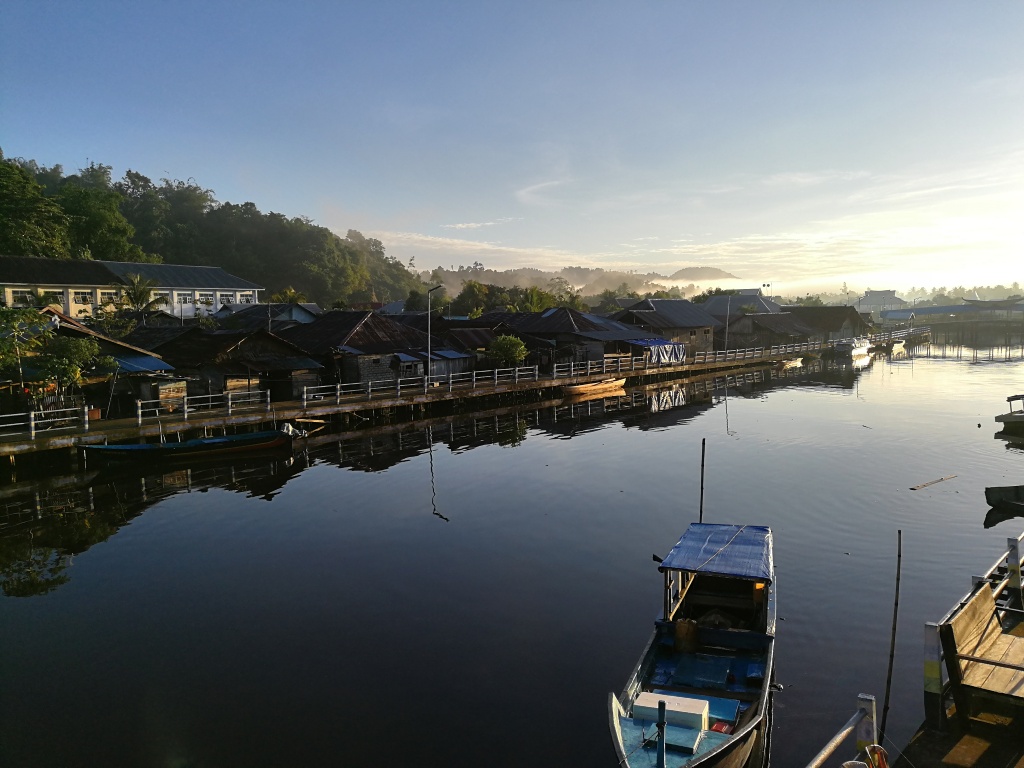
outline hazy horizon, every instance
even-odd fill
[[[784,5],[679,3],[493,4],[416,3],[253,5],[184,2],[170,5],[11,1],[4,15],[13,34],[0,51],[0,144],[5,154],[75,170],[93,161],[159,178],[193,179],[225,201],[254,203],[262,210],[307,217],[342,234],[351,228],[382,240],[391,255],[422,270],[481,262],[491,268],[586,266],[669,274],[685,266],[712,266],[734,273],[753,286],[769,282],[790,294],[841,288],[1005,284],[1020,280],[1024,189],[1024,6],[928,2],[867,6],[792,2]]]

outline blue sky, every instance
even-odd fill
[[[0,50],[0,145],[5,153],[75,170],[93,160],[159,178],[194,179],[226,202],[253,201],[262,210],[307,217],[342,234],[350,227],[381,239],[390,253],[423,268],[481,262],[493,268],[581,265],[670,273],[683,266],[718,266],[753,284],[772,282],[778,292],[864,287],[1024,282],[1024,3],[916,2],[426,2],[59,2],[7,0],[2,11],[6,35]]]

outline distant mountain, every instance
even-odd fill
[[[687,280],[691,281],[704,280],[739,279],[734,275],[717,268],[716,267],[689,267],[683,268],[672,274],[668,279],[673,280]]]

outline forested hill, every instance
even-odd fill
[[[252,203],[235,204],[217,201],[212,190],[202,188],[193,181],[163,180],[157,183],[130,169],[121,180],[113,181],[110,166],[94,164],[74,175],[65,175],[61,166],[44,167],[31,160],[15,159],[5,160],[0,152],[0,254],[63,258],[88,258],[119,261],[162,261],[166,263],[215,266],[265,286],[272,293],[290,287],[323,306],[348,305],[357,302],[398,300],[423,287],[418,277],[386,252],[382,243],[350,229],[345,239],[305,218],[289,218],[277,213],[263,213]]]

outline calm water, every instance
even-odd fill
[[[291,765],[614,766],[606,719],[607,693],[622,686],[648,635],[661,598],[653,553],[664,554],[698,513],[701,438],[707,438],[705,520],[767,524],[774,529],[780,612],[774,765],[802,766],[853,712],[858,692],[884,693],[894,583],[897,528],[903,530],[904,552],[899,634],[888,732],[901,746],[922,718],[922,623],[937,619],[1024,527],[1022,518],[985,529],[984,486],[1024,483],[1024,452],[993,439],[994,417],[1024,382],[1024,364],[918,359],[852,371],[808,373],[787,380],[746,382],[655,414],[640,395],[618,412],[532,410],[432,428],[432,451],[423,431],[317,447],[290,467],[267,462],[140,478],[96,479],[82,489],[60,488],[42,493],[40,520],[10,488],[0,502],[0,680],[0,764],[7,766],[282,766]],[[957,477],[916,492],[909,487],[951,474]]]

